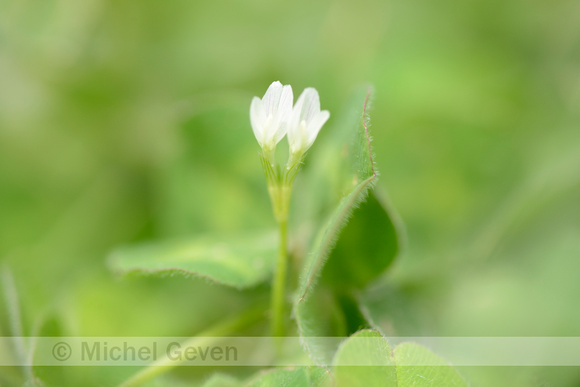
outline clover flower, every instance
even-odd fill
[[[306,88],[298,99],[294,107],[288,123],[287,133],[290,150],[291,158],[299,158],[311,147],[323,125],[325,124],[331,114],[327,110],[321,111],[318,92],[313,88]]]
[[[263,98],[254,97],[251,103],[250,110],[250,119],[252,128],[255,136],[258,142],[266,154],[272,153],[279,141],[286,135],[288,118],[292,112],[293,96],[291,85],[283,85],[278,81],[271,83]]]
[[[306,151],[311,147],[324,123],[328,120],[330,115],[328,111],[321,111],[318,92],[313,88],[306,88],[292,108],[293,96],[291,85],[283,85],[278,81],[271,84],[262,99],[253,97],[250,108],[250,121],[255,136],[262,149],[260,157],[273,207],[275,217],[281,224],[287,221],[291,193],[294,180],[302,164]],[[285,135],[288,135],[289,157],[285,167],[281,167],[276,161],[275,152],[276,146]]]

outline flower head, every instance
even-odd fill
[[[297,100],[288,123],[288,139],[291,155],[299,157],[309,149],[315,140],[320,130],[330,116],[329,111],[320,111],[320,104],[318,92],[313,88],[306,88]]]
[[[279,141],[286,135],[288,119],[292,111],[293,95],[291,85],[283,85],[278,81],[271,83],[263,98],[254,97],[251,103],[250,110],[250,119],[252,128],[256,138],[261,147],[268,152],[273,150]]]
[[[313,88],[308,88],[303,91],[293,109],[293,95],[291,86],[282,84],[277,81],[271,84],[262,99],[254,96],[250,108],[250,121],[255,136],[262,149],[260,156],[266,179],[276,219],[280,222],[286,222],[288,218],[288,211],[293,182],[301,166],[305,153],[311,146],[315,140],[320,130],[330,116],[329,111],[321,111],[318,92]],[[290,150],[288,160],[283,168],[276,160],[275,153],[276,145],[287,134]]]

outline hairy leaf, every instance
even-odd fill
[[[251,235],[221,237],[213,235],[200,236],[187,240],[150,243],[120,249],[114,252],[110,258],[110,265],[113,270],[121,273],[168,274],[178,273],[204,277],[219,283],[239,288],[250,287],[266,280],[271,274],[276,253],[277,243],[276,234],[268,232]]]
[[[397,374],[398,386],[404,387],[409,386],[423,387],[424,386],[467,386],[465,380],[458,374],[456,370],[441,358],[426,348],[415,343],[404,343],[397,346],[394,351],[395,364],[397,362]]]
[[[273,371],[262,373],[248,383],[245,387],[269,387],[273,386],[312,387],[326,387],[330,385],[329,382],[330,382],[328,372],[324,369],[317,367],[299,367],[301,368],[289,369],[278,369]]]
[[[319,342],[315,337],[345,335],[352,333],[350,329],[354,322],[348,321],[348,313],[343,310],[341,300],[345,298],[335,292],[337,288],[342,292],[365,285],[388,267],[399,248],[396,222],[392,221],[385,202],[372,195],[368,205],[362,203],[377,180],[377,176],[372,157],[371,140],[368,127],[367,108],[371,93],[370,89],[357,91],[354,99],[345,110],[334,138],[339,140],[343,143],[333,143],[335,153],[328,153],[338,172],[326,180],[343,195],[322,226],[306,260],[300,279],[294,306],[294,315],[303,341],[312,358],[319,364],[328,364],[336,349]],[[322,289],[313,295],[313,291],[329,256],[337,261],[331,264],[329,274],[324,276],[325,282],[335,285],[333,291]],[[341,242],[338,237],[358,204],[363,208],[354,212],[355,224],[352,230],[346,227],[345,241]],[[338,238],[338,247],[345,250],[331,255]],[[357,256],[352,258],[353,251]],[[354,326],[358,329],[364,326]]]
[[[397,381],[396,372],[394,365],[394,361],[391,356],[391,349],[388,343],[378,332],[370,330],[364,330],[356,333],[342,343],[334,358],[333,364],[336,384],[337,387],[373,387],[396,386]]]
[[[359,386],[370,387],[386,387],[390,386],[397,387],[450,386],[467,386],[467,384],[454,368],[438,356],[426,348],[414,343],[404,343],[397,346],[392,352],[387,341],[380,333],[370,330],[364,330],[356,333],[342,343],[334,359],[333,364],[336,386],[355,387]]]
[[[320,230],[305,264],[299,283],[297,304],[299,305],[308,295],[321,272],[323,266],[342,229],[356,206],[364,199],[367,192],[374,184],[377,176],[374,170],[370,147],[370,139],[364,118],[367,101],[370,97],[370,90],[366,90],[363,99],[361,93],[357,93],[357,105],[347,109],[348,116],[342,121],[349,121],[356,130],[352,135],[353,139],[348,153],[341,158],[351,160],[353,169],[348,178],[341,180],[347,180],[350,185],[350,189],[343,197],[337,207],[333,210],[325,224]],[[363,139],[365,144],[361,145]]]
[[[400,229],[396,216],[390,208],[386,196],[376,189],[370,192],[366,201],[361,204],[347,224],[330,255],[322,275],[323,282],[341,290],[348,288],[362,288],[380,275],[392,264],[400,249],[401,243],[399,239]]]

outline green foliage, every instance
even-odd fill
[[[261,374],[244,386],[245,387],[269,387],[273,386],[320,387],[328,387],[329,379],[328,371],[324,369],[316,367],[300,367],[293,369],[279,369]]]
[[[391,349],[387,341],[377,332],[369,330],[364,330],[356,333],[342,343],[339,348],[334,358],[333,363],[336,385],[338,387],[368,387],[397,386],[397,373],[394,367],[395,363],[391,356]]]
[[[371,97],[370,88],[360,88],[346,108],[325,154],[330,156],[337,164],[323,164],[324,168],[315,168],[307,174],[307,180],[319,180],[331,175],[333,187],[344,193],[319,231],[311,252],[304,261],[294,306],[294,312],[300,335],[313,361],[327,365],[334,356],[336,348],[318,343],[317,337],[348,334],[370,324],[361,313],[352,291],[363,288],[385,270],[392,262],[400,248],[399,224],[393,217],[385,198],[369,192],[376,182],[377,176],[373,163],[367,114],[368,102]],[[119,273],[164,274],[182,273],[203,277],[227,285],[239,288],[249,287],[265,280],[271,274],[277,241],[272,233],[228,237],[215,235],[201,236],[180,241],[151,243],[117,249],[111,256],[109,262],[112,269]],[[273,385],[293,385],[316,386],[328,383],[328,372],[317,368],[299,368],[294,370],[278,370],[261,375],[251,381],[250,386]],[[157,375],[158,370],[145,368],[131,380],[141,380]],[[338,238],[354,210],[354,223],[342,232],[343,239]],[[318,201],[322,213],[328,206],[328,200]],[[333,261],[326,273],[323,269],[329,255]],[[206,383],[225,383],[220,375]],[[321,273],[325,274],[318,290],[314,290]],[[340,250],[331,254],[337,239]],[[235,379],[225,378],[229,384],[238,385]],[[355,260],[351,255],[354,251],[357,256]],[[165,372],[172,366],[168,362]],[[338,176],[332,173],[338,170]]]
[[[339,130],[336,137],[349,142],[335,145],[339,165],[350,164],[349,168],[341,169],[341,177],[335,184],[342,187],[350,187],[349,191],[340,201],[320,230],[303,268],[294,306],[294,314],[300,334],[311,355],[319,364],[326,364],[331,358],[336,348],[329,348],[319,343],[315,337],[348,335],[353,324],[348,322],[349,318],[356,317],[357,305],[346,313],[339,298],[350,297],[349,291],[356,288],[364,287],[367,283],[380,274],[391,264],[399,249],[398,225],[393,221],[388,208],[382,204],[371,193],[369,203],[361,203],[369,196],[369,192],[376,182],[377,176],[373,163],[367,111],[371,90],[360,90],[356,94],[349,106],[344,109],[345,115],[343,121],[351,125],[350,136],[345,136],[346,126]],[[332,284],[335,290],[325,289],[314,291],[317,280],[322,273],[327,273],[325,282]],[[341,231],[354,211],[354,226]],[[355,330],[368,325],[362,318],[358,323],[354,323]],[[342,251],[331,254],[337,240]],[[331,260],[328,272],[324,266],[329,255]]]
[[[401,248],[400,227],[383,193],[375,189],[370,193],[365,201],[355,210],[354,215],[346,225],[330,255],[323,272],[322,281],[338,289],[353,288],[359,289],[363,288],[383,273],[393,262]]]
[[[414,343],[404,343],[397,346],[394,351],[394,360],[397,365],[397,376],[398,386],[415,386],[419,387],[428,386],[466,386],[468,385],[458,373],[448,364],[442,359],[424,347]]]
[[[223,374],[214,374],[204,383],[202,387],[242,387],[242,383],[235,378],[231,376]]]
[[[320,275],[322,268],[336,241],[340,232],[350,217],[354,208],[365,198],[368,190],[374,185],[376,177],[369,154],[370,144],[370,138],[363,121],[367,102],[371,93],[371,89],[359,89],[352,100],[343,110],[343,116],[338,120],[341,124],[337,127],[333,143],[333,152],[331,157],[327,153],[323,154],[333,161],[329,164],[319,164],[325,168],[314,169],[312,180],[323,179],[326,174],[336,178],[331,185],[342,190],[347,190],[345,195],[339,199],[338,205],[330,210],[330,215],[319,231],[307,260],[304,265],[297,292],[298,301],[305,299]],[[353,161],[364,166],[358,168],[353,165]],[[338,172],[338,175],[327,170],[332,169]]]
[[[579,336],[580,319],[579,244],[580,188],[578,76],[580,26],[576,1],[550,2],[531,0],[461,2],[447,0],[402,2],[363,0],[355,2],[168,1],[163,4],[130,0],[121,2],[73,1],[0,1],[0,258],[12,270],[19,303],[5,299],[0,304],[0,333],[14,336],[10,322],[17,313],[25,336],[41,331],[66,336],[194,335],[268,294],[267,273],[255,284],[241,291],[192,274],[185,278],[167,271],[154,275],[114,278],[104,259],[119,245],[141,245],[145,241],[184,240],[208,233],[231,234],[241,230],[269,229],[274,223],[248,117],[248,102],[274,80],[319,89],[323,106],[332,116],[307,156],[295,183],[289,232],[294,274],[302,269],[314,243],[311,239],[354,186],[352,176],[368,175],[368,164],[356,167],[347,155],[353,128],[357,126],[366,89],[345,109],[339,109],[353,86],[368,80],[376,86],[373,114],[374,149],[381,180],[346,225],[316,276],[301,327],[319,333],[344,335],[375,325],[390,336]],[[578,367],[473,367],[460,369],[473,386],[579,385]],[[380,238],[368,245],[360,231],[375,221],[388,228],[387,218],[369,210],[386,206],[391,222],[397,223],[383,194],[385,187],[405,223],[410,243],[396,263],[372,259],[375,249],[391,254]],[[34,369],[45,385],[114,385],[134,370],[122,367]],[[212,371],[179,370],[151,385],[203,383]],[[0,385],[25,384],[27,369],[0,369]],[[48,316],[60,325],[58,329],[37,329]],[[248,370],[220,370],[246,381]],[[262,335],[268,320],[264,317],[250,332]],[[368,267],[356,261],[364,249]],[[1,353],[16,356],[13,347]]]
[[[395,387],[452,386],[468,386],[455,369],[442,359],[424,347],[414,343],[404,343],[399,345],[392,351],[386,339],[376,331],[367,330],[358,332],[342,343],[334,359],[334,372],[337,387],[383,387]]]
[[[204,236],[182,241],[154,243],[120,249],[113,253],[110,260],[111,267],[120,273],[167,274],[179,273],[204,277],[219,283],[239,288],[243,288],[255,285],[266,280],[271,272],[277,249],[275,233],[260,233],[253,235],[246,235],[230,237],[218,236]]]

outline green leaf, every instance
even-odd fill
[[[203,387],[242,387],[243,383],[239,381],[235,378],[231,376],[223,374],[213,374],[203,385]]]
[[[378,332],[371,330],[364,330],[356,333],[343,342],[337,352],[333,362],[333,368],[337,387],[372,387],[395,386],[399,387],[448,386],[468,386],[465,381],[452,366],[426,348],[414,343],[405,343],[398,345],[392,353],[387,340]]]
[[[327,370],[317,367],[299,367],[301,368],[287,369],[279,369],[259,374],[256,378],[252,379],[245,387],[269,387],[273,386],[304,387],[326,387],[330,385],[330,378]]]
[[[413,386],[419,387],[428,386],[467,386],[466,382],[457,372],[457,371],[444,360],[426,348],[415,343],[404,343],[399,345],[395,348],[394,355],[397,373],[398,385],[402,387]]]
[[[319,364],[328,364],[337,348],[318,341],[316,337],[346,335],[364,326],[357,321],[349,321],[350,312],[343,311],[344,301],[349,299],[349,294],[338,295],[323,288],[313,294],[313,290],[329,256],[338,261],[331,263],[331,270],[322,279],[344,292],[365,285],[386,269],[394,258],[400,247],[397,230],[397,222],[392,220],[385,200],[371,194],[368,205],[362,204],[360,210],[355,211],[353,228],[346,227],[345,242],[338,238],[355,208],[364,201],[377,179],[377,173],[374,167],[367,116],[367,107],[372,91],[367,88],[357,92],[352,103],[348,105],[333,138],[334,153],[326,152],[324,156],[333,161],[328,167],[339,171],[333,175],[322,166],[316,171],[322,175],[319,181],[325,181],[343,195],[321,228],[305,263],[301,275],[294,307],[294,314],[302,340],[313,359]],[[331,253],[338,239],[339,252]],[[330,200],[321,200],[320,209],[325,205]],[[357,257],[353,259],[353,246]]]
[[[130,273],[155,274],[172,274],[176,273],[204,277],[219,283],[239,288],[246,288],[260,283],[268,279],[272,272],[277,246],[276,233],[272,232],[238,236],[225,236],[221,237],[213,235],[200,236],[187,240],[151,243],[119,249],[110,256],[110,266],[114,271],[125,274]]]
[[[320,230],[300,278],[297,302],[298,306],[308,295],[320,274],[326,260],[337,239],[340,232],[346,223],[356,205],[364,199],[367,192],[374,184],[377,176],[373,168],[373,163],[370,153],[370,139],[364,118],[367,101],[370,97],[371,90],[367,90],[364,97],[358,99],[358,109],[354,109],[356,113],[352,114],[353,108],[347,109],[350,123],[357,129],[352,133],[353,137],[349,151],[343,158],[350,159],[353,167],[352,173],[346,179],[350,185],[348,193],[344,195],[337,207],[333,210],[325,224]],[[358,117],[353,123],[353,117]],[[360,92],[356,94],[361,97]]]
[[[310,256],[310,262],[307,262],[298,291],[298,296],[294,304],[294,316],[297,323],[300,336],[312,359],[319,364],[327,364],[331,359],[336,348],[326,346],[327,342],[318,343],[317,337],[340,335],[348,334],[347,332],[336,329],[344,318],[336,305],[336,301],[333,293],[323,289],[315,295],[311,295],[317,279],[321,272],[327,256],[343,224],[347,219],[357,201],[360,201],[372,183],[374,177],[366,180],[357,186],[353,192],[344,199],[332,216],[317,242],[313,252]]]
[[[391,357],[391,349],[387,341],[378,332],[370,330],[364,330],[356,333],[342,343],[337,352],[333,362],[336,387],[372,387],[397,386],[397,378],[394,361]],[[369,341],[364,339],[369,337]]]
[[[399,238],[401,228],[396,215],[392,211],[385,195],[375,189],[370,192],[366,201],[362,203],[344,229],[335,247],[332,251],[323,272],[322,281],[344,291],[346,287],[363,288],[385,271],[393,262],[401,247],[401,242]]]
[[[299,297],[297,301],[298,305],[307,297],[313,288],[328,256],[335,243],[342,228],[347,221],[356,205],[363,200],[369,188],[374,184],[375,176],[371,176],[356,186],[351,193],[342,200],[338,207],[332,214],[319,236],[309,260],[306,264],[304,273],[301,277],[298,293]]]

